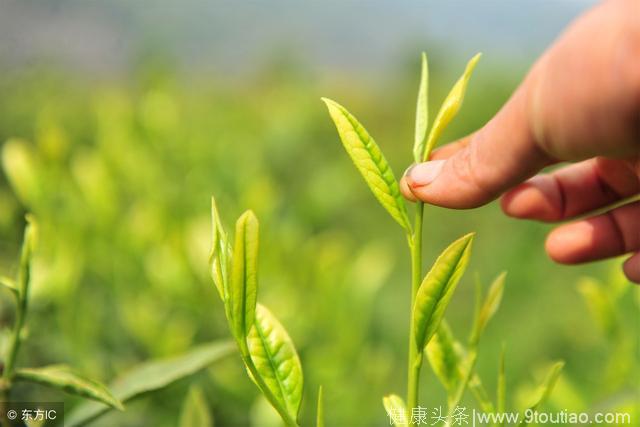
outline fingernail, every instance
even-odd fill
[[[410,186],[415,187],[424,186],[432,183],[441,172],[445,162],[445,160],[436,160],[417,164],[409,168],[406,173],[407,180]]]

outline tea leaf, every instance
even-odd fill
[[[596,280],[589,278],[582,278],[577,285],[578,290],[582,296],[592,317],[604,333],[610,337],[616,334],[619,327],[614,305],[604,287],[599,284]]]
[[[537,410],[539,406],[543,404],[552,392],[564,366],[564,362],[560,361],[555,363],[550,369],[545,379],[538,388],[536,397],[533,404],[528,409],[529,412],[533,412]],[[527,418],[523,416],[523,419],[519,425],[520,426],[524,426],[528,425]]]
[[[425,142],[428,125],[428,63],[426,53],[423,52],[421,58],[421,75],[416,108],[415,133],[413,152],[415,161],[420,162],[423,156],[425,146]]]
[[[505,360],[506,348],[503,344],[500,354],[496,396],[497,404],[497,413],[504,413],[506,409],[506,383],[505,364]]]
[[[460,110],[464,97],[468,82],[475,67],[482,54],[478,53],[468,62],[463,74],[454,85],[442,104],[434,121],[427,140],[426,147],[423,154],[422,161],[428,160],[430,154],[439,138],[444,130]]]
[[[223,302],[226,302],[228,297],[228,269],[230,254],[230,249],[226,233],[222,225],[214,197],[211,197],[212,234],[212,245],[209,260],[211,268],[211,274],[219,294]]]
[[[449,394],[455,390],[460,377],[460,359],[455,348],[455,340],[447,323],[443,318],[437,331],[427,345],[425,351],[429,362],[434,372]]]
[[[228,298],[230,306],[231,322],[232,330],[237,340],[243,341],[253,324],[256,310],[257,285],[258,232],[258,221],[252,211],[245,211],[236,222],[236,229],[229,294]]]
[[[233,352],[235,347],[232,341],[224,341],[214,342],[197,347],[184,354],[165,359],[148,361],[134,367],[127,373],[117,379],[109,386],[113,396],[125,403],[144,394],[159,390],[177,381],[192,375]],[[84,425],[111,409],[106,405],[94,402],[84,402],[74,409],[70,415],[65,418],[65,425],[72,426]]]
[[[323,387],[319,386],[317,402],[317,416],[316,427],[323,427],[325,426],[324,417],[324,413],[323,392]]]
[[[212,427],[214,424],[209,412],[208,406],[201,389],[196,386],[192,386],[183,404],[179,425],[181,427]]]
[[[25,368],[16,370],[14,378],[19,381],[31,382],[59,389],[71,394],[73,394],[98,401],[117,409],[124,410],[122,403],[115,397],[111,393],[106,387],[98,382],[85,378],[74,372],[68,367],[64,365],[52,365],[40,368]]]
[[[438,328],[458,282],[468,264],[474,233],[462,237],[450,245],[438,258],[424,279],[418,290],[413,310],[413,321],[415,343],[419,349],[424,348]]]
[[[19,298],[19,292],[15,282],[13,279],[4,276],[0,276],[0,285],[11,292],[14,296],[14,297]]]
[[[251,360],[262,380],[268,389],[266,394],[276,399],[272,404],[280,406],[292,419],[296,419],[299,410],[302,397],[303,381],[303,375],[300,361],[292,341],[284,328],[265,306],[257,304],[255,314],[255,322],[247,337],[247,342]]]
[[[470,340],[472,346],[477,344],[487,324],[496,312],[501,302],[504,290],[506,276],[506,272],[502,272],[493,281],[487,293],[487,295],[479,311],[473,330],[472,336]]]
[[[391,423],[398,427],[406,427],[410,424],[408,424],[410,414],[407,413],[406,405],[401,397],[397,395],[394,394],[383,397],[383,404]]]
[[[410,231],[410,227],[405,204],[400,192],[397,181],[389,165],[377,144],[362,125],[344,107],[329,99],[323,98],[346,150],[353,162],[380,203],[389,213],[405,230]]]

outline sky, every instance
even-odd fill
[[[144,0],[132,2],[123,0],[96,1],[78,0],[0,0],[0,64],[16,67],[28,66],[35,61],[52,61],[90,74],[103,75],[126,72],[141,49],[151,46],[168,53],[185,68],[214,68],[223,74],[241,73],[258,66],[276,52],[287,51],[319,70],[327,69],[366,74],[384,73],[409,50],[428,50],[432,47],[466,58],[479,51],[496,60],[527,64],[533,61],[570,21],[596,2],[592,0],[410,0],[380,1],[332,0],[322,1],[280,0],[260,1]]]

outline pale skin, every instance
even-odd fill
[[[546,241],[546,251],[553,260],[565,264],[574,264],[626,255],[622,270],[631,281],[640,283],[640,181],[640,0],[609,0],[601,3],[578,18],[539,59],[511,98],[487,124],[476,132],[435,151],[428,162],[415,165],[408,170],[401,182],[401,189],[406,198],[445,207],[463,209],[478,207],[500,197],[503,211],[510,217],[548,222],[564,222],[552,230]],[[538,173],[546,166],[563,162],[571,163],[548,173]]]

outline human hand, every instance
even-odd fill
[[[451,208],[473,208],[489,202],[502,194],[501,206],[508,216],[551,222],[572,219],[640,194],[640,17],[640,2],[636,0],[610,0],[600,4],[580,17],[536,63],[524,81],[504,107],[480,131],[435,151],[428,162],[415,165],[407,171],[401,182],[402,193],[409,199]],[[640,283],[640,201],[635,200],[599,214],[556,227],[548,236],[546,249],[551,258],[560,263],[573,264],[632,253],[622,267],[629,280]],[[563,161],[578,162],[547,174],[534,175],[544,167]]]

